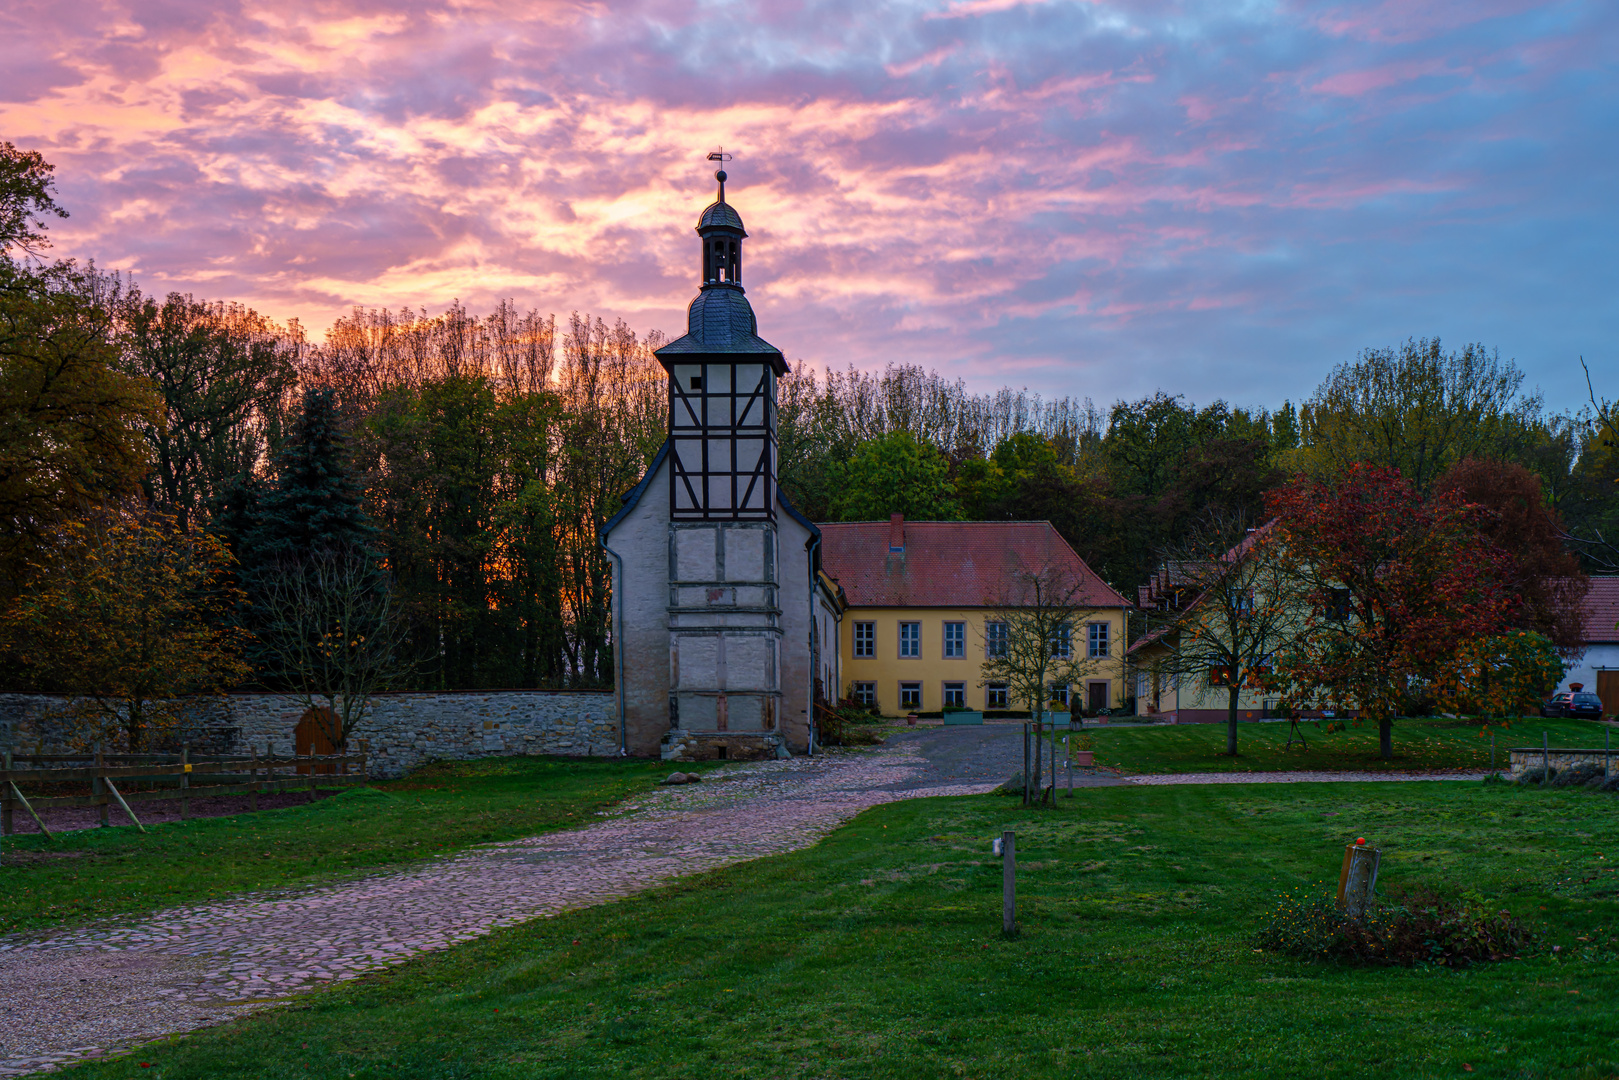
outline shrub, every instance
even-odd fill
[[[1542,784],[1543,772],[1548,782],[1555,780],[1559,772],[1555,767],[1546,772],[1542,767],[1532,766],[1524,769],[1515,780],[1517,784],[1529,786]]]
[[[1602,775],[1602,766],[1587,763],[1571,766],[1558,772],[1551,782],[1552,787],[1569,787],[1585,785],[1594,778],[1600,782]]]
[[[1412,965],[1425,963],[1461,968],[1475,962],[1513,958],[1529,945],[1532,936],[1525,925],[1508,912],[1493,910],[1478,895],[1449,896],[1427,888],[1418,888],[1375,901],[1360,921],[1351,919],[1338,909],[1333,896],[1312,892],[1284,893],[1270,919],[1258,936],[1259,947],[1304,959],[1375,965]]]
[[[861,746],[882,744],[883,739],[870,727],[882,719],[872,708],[849,699],[843,699],[834,710],[821,706],[817,706],[817,740],[824,746]]]

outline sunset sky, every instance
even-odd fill
[[[743,275],[766,339],[818,366],[919,361],[985,390],[1006,383],[1109,402],[1158,389],[1267,407],[1307,396],[1331,365],[1414,335],[1481,341],[1516,359],[1559,409],[1584,400],[1581,354],[1614,385],[1619,365],[1619,6],[1612,1],[1388,0],[1381,2],[820,2],[347,3],[306,0],[11,0],[0,8],[0,136],[56,162],[60,200],[74,216],[52,228],[56,253],[132,272],[143,289],[243,301],[278,319],[299,318],[314,338],[352,305],[485,308],[501,296],[562,316],[575,309],[678,335],[698,274],[694,221],[714,188],[706,153],[720,143],[734,155],[728,194],[750,229]]]

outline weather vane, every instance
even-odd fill
[[[732,155],[725,153],[722,146],[715,151],[708,153],[707,160],[719,163],[719,167],[716,172],[716,178],[719,183],[718,201],[724,202],[724,185],[728,177],[724,167],[724,162],[732,160]]]

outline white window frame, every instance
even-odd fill
[[[1008,628],[1006,622],[992,621],[985,624],[985,656],[989,659],[1004,657],[1008,646]]]
[[[965,682],[943,682],[942,687],[942,706],[952,706],[966,707]]]
[[[921,658],[921,622],[908,620],[899,622],[899,638],[898,645],[900,658]]]
[[[966,623],[961,621],[947,621],[942,624],[943,628],[942,641],[943,659],[965,658]]]
[[[899,683],[900,703],[900,709],[921,710],[923,701],[923,684],[919,681],[903,681]],[[907,696],[914,694],[914,702],[907,702]]]
[[[1003,710],[1009,708],[1010,701],[1009,686],[1004,683],[988,683],[985,688],[985,708],[992,710]]]
[[[855,658],[875,658],[875,621],[857,621],[853,623],[852,654]]]
[[[1088,624],[1088,630],[1087,637],[1089,658],[1104,658],[1109,655],[1111,644],[1111,624],[1105,621],[1096,621]]]

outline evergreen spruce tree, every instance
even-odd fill
[[[346,443],[339,421],[332,390],[312,390],[305,393],[302,404],[275,459],[275,482],[258,498],[242,561],[252,564],[249,573],[281,562],[305,558],[318,553],[374,555],[379,535],[363,509],[361,488],[350,472]]]

